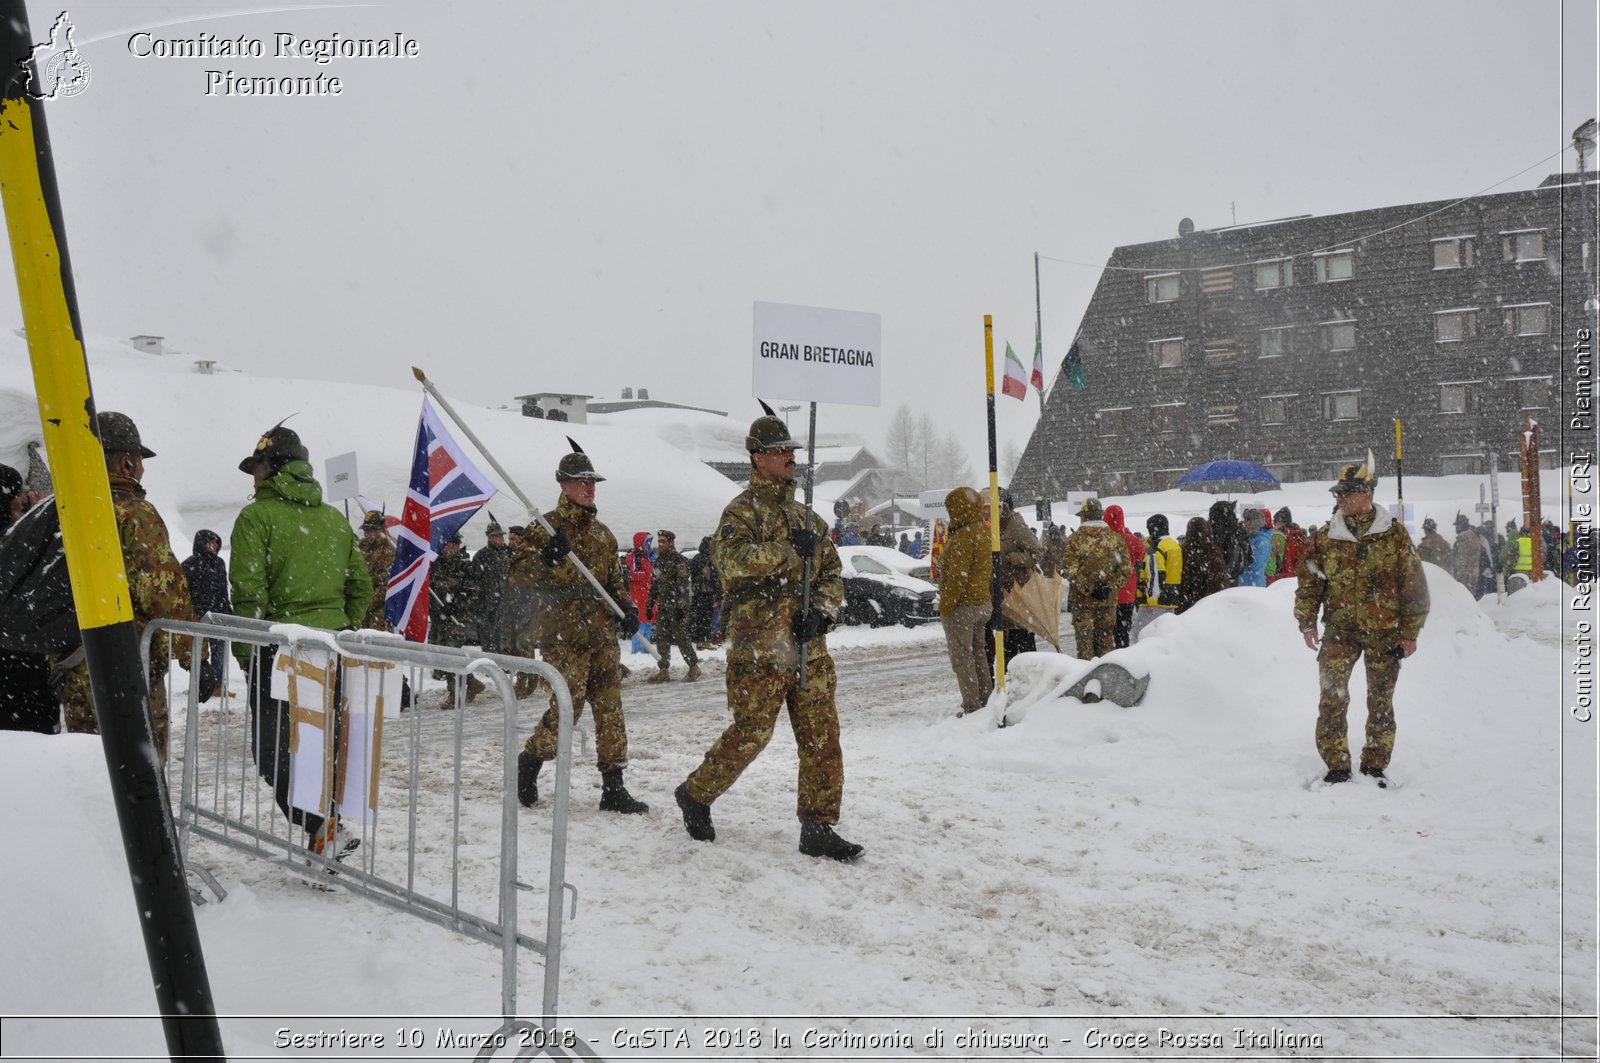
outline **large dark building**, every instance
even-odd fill
[[[1121,494],[1170,488],[1185,471],[1205,461],[1231,456],[1261,462],[1285,482],[1331,479],[1339,465],[1372,451],[1392,467],[1395,417],[1403,420],[1405,471],[1423,475],[1486,472],[1492,449],[1504,470],[1516,469],[1525,413],[1541,423],[1541,464],[1559,465],[1562,433],[1579,401],[1588,412],[1588,355],[1573,352],[1581,328],[1590,328],[1580,238],[1585,221],[1579,187],[1588,189],[1588,225],[1594,231],[1596,175],[1555,175],[1533,190],[1195,231],[1186,220],[1177,239],[1118,247],[1108,262],[1082,321],[1078,342],[1088,386],[1080,393],[1058,380],[1011,484],[1019,499],[1062,498],[1069,489]],[[1581,357],[1582,393],[1571,378]]]

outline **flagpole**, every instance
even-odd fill
[[[1042,349],[1042,304],[1040,280],[1040,256],[1036,250],[1034,257],[1036,300],[1036,348],[1035,357],[1036,363],[1040,360]],[[1037,391],[1040,405],[1040,417],[1042,422],[1045,409],[1045,400],[1042,377]]]
[[[984,315],[984,337],[986,368],[986,385],[991,541],[991,585],[992,617],[994,628],[996,690],[1000,698],[1001,706],[999,725],[1005,727],[1005,682],[1004,631],[1002,623],[1002,594],[999,558],[1001,548],[1000,531],[1001,512],[999,500],[994,359],[992,328],[992,315]]]
[[[527,513],[551,536],[556,534],[553,527],[525,495],[509,474],[433,384],[420,368],[413,367],[413,373],[416,378],[492,467],[523,505]],[[620,619],[624,619],[626,614],[588,567],[570,550],[566,556],[599,595],[601,600]],[[659,661],[660,653],[649,640],[636,635],[642,645]]]
[[[804,502],[806,513],[806,528],[810,527],[814,493],[815,450],[817,405],[814,400],[809,403],[809,423],[807,447],[807,466],[804,487]],[[802,620],[810,613],[811,601],[814,550],[807,553],[803,565],[802,594]],[[798,686],[803,691],[806,680],[806,653],[803,629],[797,643],[799,660],[798,671]]]

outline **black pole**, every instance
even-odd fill
[[[169,1052],[173,1059],[225,1059],[164,780],[154,748],[144,662],[139,650],[102,448],[95,434],[94,407],[44,110],[27,94],[30,84],[41,93],[41,70],[12,63],[0,96],[0,184],[45,442],[52,469],[67,565],[82,634],[89,679],[140,924]],[[0,0],[0,54],[9,60],[29,56],[34,45],[23,0]]]
[[[807,447],[808,454],[805,481],[803,489],[806,527],[811,527],[814,489],[815,447],[817,404],[813,400],[809,404],[809,425]],[[814,551],[808,553],[803,562],[802,619],[810,613]],[[806,649],[803,632],[801,638],[797,640],[799,658],[798,677],[799,688],[803,689],[806,679]]]

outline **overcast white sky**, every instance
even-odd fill
[[[71,4],[78,45],[93,67],[87,91],[47,106],[85,330],[96,335],[160,334],[188,353],[264,373],[398,384],[419,363],[449,393],[487,403],[542,389],[614,396],[625,385],[750,416],[751,302],[765,300],[877,312],[883,316],[883,407],[823,407],[818,428],[860,430],[875,444],[899,401],[934,414],[984,463],[982,316],[1031,359],[1035,251],[1042,252],[1043,329],[1051,379],[1113,246],[1172,237],[1184,215],[1202,227],[1534,187],[1545,174],[1574,165],[1569,132],[1596,111],[1596,6],[1589,0],[1220,0],[1214,3],[1017,0],[375,3],[256,13],[271,4]],[[273,33],[332,33],[416,38],[419,58],[310,61],[272,58]],[[266,59],[134,58],[127,39],[141,29],[163,38],[242,34],[265,41]],[[255,76],[339,76],[340,97],[281,99],[206,96],[208,68]],[[1000,398],[1001,441],[1024,442],[1039,408]],[[21,325],[13,285],[0,286],[0,326]],[[35,40],[44,38],[60,5],[30,3]]]

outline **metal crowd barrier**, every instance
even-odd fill
[[[401,668],[409,669],[413,699],[409,714],[379,713],[379,727],[399,727],[404,744],[405,829],[402,846],[378,845],[378,806],[400,797],[390,750],[380,749],[379,761],[367,767],[375,798],[371,822],[359,822],[361,844],[342,863],[312,852],[274,802],[274,788],[258,771],[253,755],[251,693],[202,706],[198,664],[188,675],[188,710],[184,718],[180,798],[174,813],[186,869],[196,873],[221,901],[226,893],[211,874],[188,859],[191,838],[200,837],[255,856],[282,857],[286,869],[315,883],[325,883],[500,947],[503,1030],[531,1026],[517,1018],[517,946],[544,956],[543,1029],[556,1030],[564,891],[571,891],[574,915],[578,891],[564,880],[573,728],[572,696],[558,671],[540,660],[409,642],[398,636],[371,631],[339,632],[211,614],[199,621],[154,620],[144,628],[141,647],[147,659],[154,636],[189,637],[196,656],[204,640],[224,640],[229,651],[214,667],[225,692],[235,644],[285,651],[297,665],[312,650],[337,654],[341,676],[349,662],[377,662],[400,667],[380,669],[380,696],[401,698]],[[446,769],[451,772],[448,846],[443,848],[437,826],[442,816],[420,784],[424,771],[438,771],[441,750],[426,738],[416,696],[424,669],[487,679],[501,707],[500,780],[501,822],[496,896],[462,898],[461,806],[464,783],[481,784],[464,772],[464,759],[482,753],[483,745],[464,743],[468,717],[483,720],[483,711],[463,712],[461,682],[454,683],[453,744]],[[541,941],[518,931],[517,892],[533,888],[518,881],[517,705],[512,676],[518,672],[538,675],[554,690],[559,711],[558,746],[555,768],[545,938]],[[448,859],[446,880],[438,876],[440,850]],[[488,914],[468,908],[487,899]],[[175,705],[169,677],[168,706]],[[443,715],[427,712],[430,725]]]

